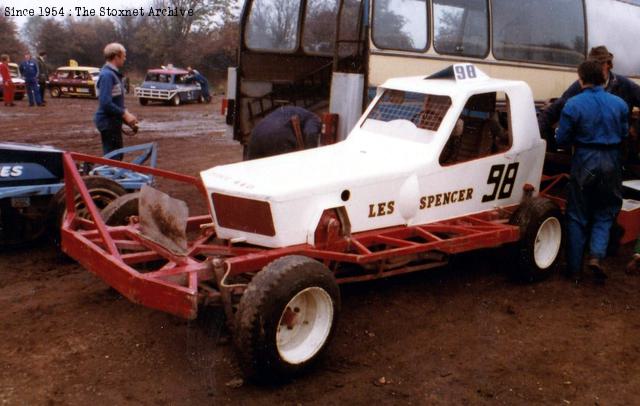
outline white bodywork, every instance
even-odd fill
[[[314,242],[314,234],[323,211],[344,206],[351,224],[351,233],[400,225],[418,225],[517,204],[523,199],[523,185],[529,184],[539,189],[546,143],[540,138],[531,90],[525,82],[491,79],[481,74],[478,79],[463,81],[448,79],[427,80],[423,77],[390,79],[381,87],[419,93],[450,96],[452,104],[436,132],[418,128],[409,120],[381,121],[364,119],[382,95],[381,90],[345,141],[329,146],[267,158],[215,167],[200,173],[209,195],[209,203],[219,237],[273,248]],[[469,97],[473,95],[488,92],[504,92],[510,99],[512,147],[506,152],[447,166],[439,164],[439,157]],[[211,198],[212,192],[269,203],[275,230],[274,237],[220,227]],[[482,203],[482,196],[491,194],[496,186],[487,182],[494,165],[518,163],[517,174],[509,197]],[[443,204],[444,194],[449,194],[449,203]],[[343,201],[345,191],[349,192],[349,200]]]

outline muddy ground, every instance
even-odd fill
[[[492,404],[619,405],[640,403],[640,277],[626,275],[622,268],[632,249],[624,246],[619,256],[606,261],[611,277],[605,286],[596,286],[588,280],[577,288],[557,275],[536,285],[515,284],[507,278],[503,252],[494,250],[465,255],[446,268],[391,279],[342,287],[343,309],[337,333],[323,360],[311,373],[281,387],[264,387],[245,382],[238,388],[239,369],[220,310],[205,311],[197,321],[189,322],[129,303],[77,264],[63,260],[53,247],[43,242],[33,247],[0,254],[0,404],[37,404],[248,404]],[[127,104],[143,121],[141,134],[125,143],[157,141],[160,148],[159,167],[196,175],[199,170],[241,159],[241,147],[223,138],[223,122],[218,115],[219,103],[172,108],[163,106],[140,107],[132,97]],[[46,108],[28,108],[23,100],[14,109],[0,108],[0,136],[2,140],[50,144],[70,150],[99,154],[99,139],[90,119],[96,104],[95,100],[55,99]],[[169,186],[166,190],[189,201],[194,212],[204,207],[197,194]]]

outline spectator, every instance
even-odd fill
[[[31,55],[28,51],[24,56],[24,61],[19,66],[20,73],[24,77],[30,108],[36,104],[39,106],[44,106],[40,97],[40,92],[38,83],[39,75],[38,65],[36,61],[32,59]]]
[[[209,87],[208,80],[198,71],[189,66],[187,69],[189,74],[189,79],[194,80],[200,85],[203,97],[208,104],[211,100],[211,96],[209,91]]]
[[[136,117],[127,111],[124,104],[125,98],[125,90],[122,81],[122,75],[120,71],[123,67],[126,60],[126,50],[120,43],[110,43],[104,49],[104,54],[106,61],[105,65],[101,69],[97,85],[99,93],[99,105],[94,117],[94,122],[101,135],[102,146],[104,154],[123,147],[122,130],[123,123],[130,125],[134,125],[137,121]],[[123,156],[117,155],[114,159],[121,160]]]
[[[4,54],[0,56],[0,76],[3,81],[3,92],[4,106],[16,106],[13,102],[14,94],[14,85],[10,74],[9,65],[10,59],[8,55]]]
[[[49,76],[49,69],[45,60],[47,53],[41,50],[37,59],[37,63],[39,72],[38,76],[38,80],[40,96],[43,106],[45,103],[45,93]]]
[[[584,249],[588,239],[590,255],[588,264],[598,282],[604,282],[607,276],[600,262],[605,257],[612,225],[622,205],[622,186],[621,143],[628,133],[628,108],[623,99],[604,91],[605,78],[600,64],[595,61],[586,61],[579,66],[578,71],[582,93],[568,100],[563,108],[556,136],[558,145],[575,147],[571,168],[566,214],[567,220],[567,263],[569,275],[578,282],[581,278]]]
[[[631,114],[634,107],[640,107],[640,86],[629,79],[612,71],[614,55],[610,53],[605,46],[598,46],[590,49],[587,60],[598,62],[602,64],[602,70],[605,77],[604,90],[623,99],[627,105],[629,113],[628,119],[631,123]],[[582,90],[580,83],[576,81],[556,100],[549,106],[545,110],[540,113],[538,120],[541,134],[547,141],[549,150],[555,150],[555,141],[553,135],[553,127],[558,121],[565,103],[571,98],[579,94]]]

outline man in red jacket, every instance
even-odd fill
[[[14,106],[13,99],[14,101],[14,85],[10,73],[8,64],[10,60],[8,55],[4,54],[0,56],[0,75],[3,81],[3,90],[4,106]]]

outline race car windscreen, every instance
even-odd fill
[[[156,82],[167,83],[171,83],[171,75],[167,74],[159,73],[147,73],[146,78],[145,76],[145,81]]]
[[[451,99],[447,96],[433,95],[396,90],[386,89],[381,97],[368,115],[362,126],[370,127],[367,123],[374,120],[389,123],[398,120],[402,120],[410,122],[418,129],[433,131],[437,131],[444,117],[451,106]]]

